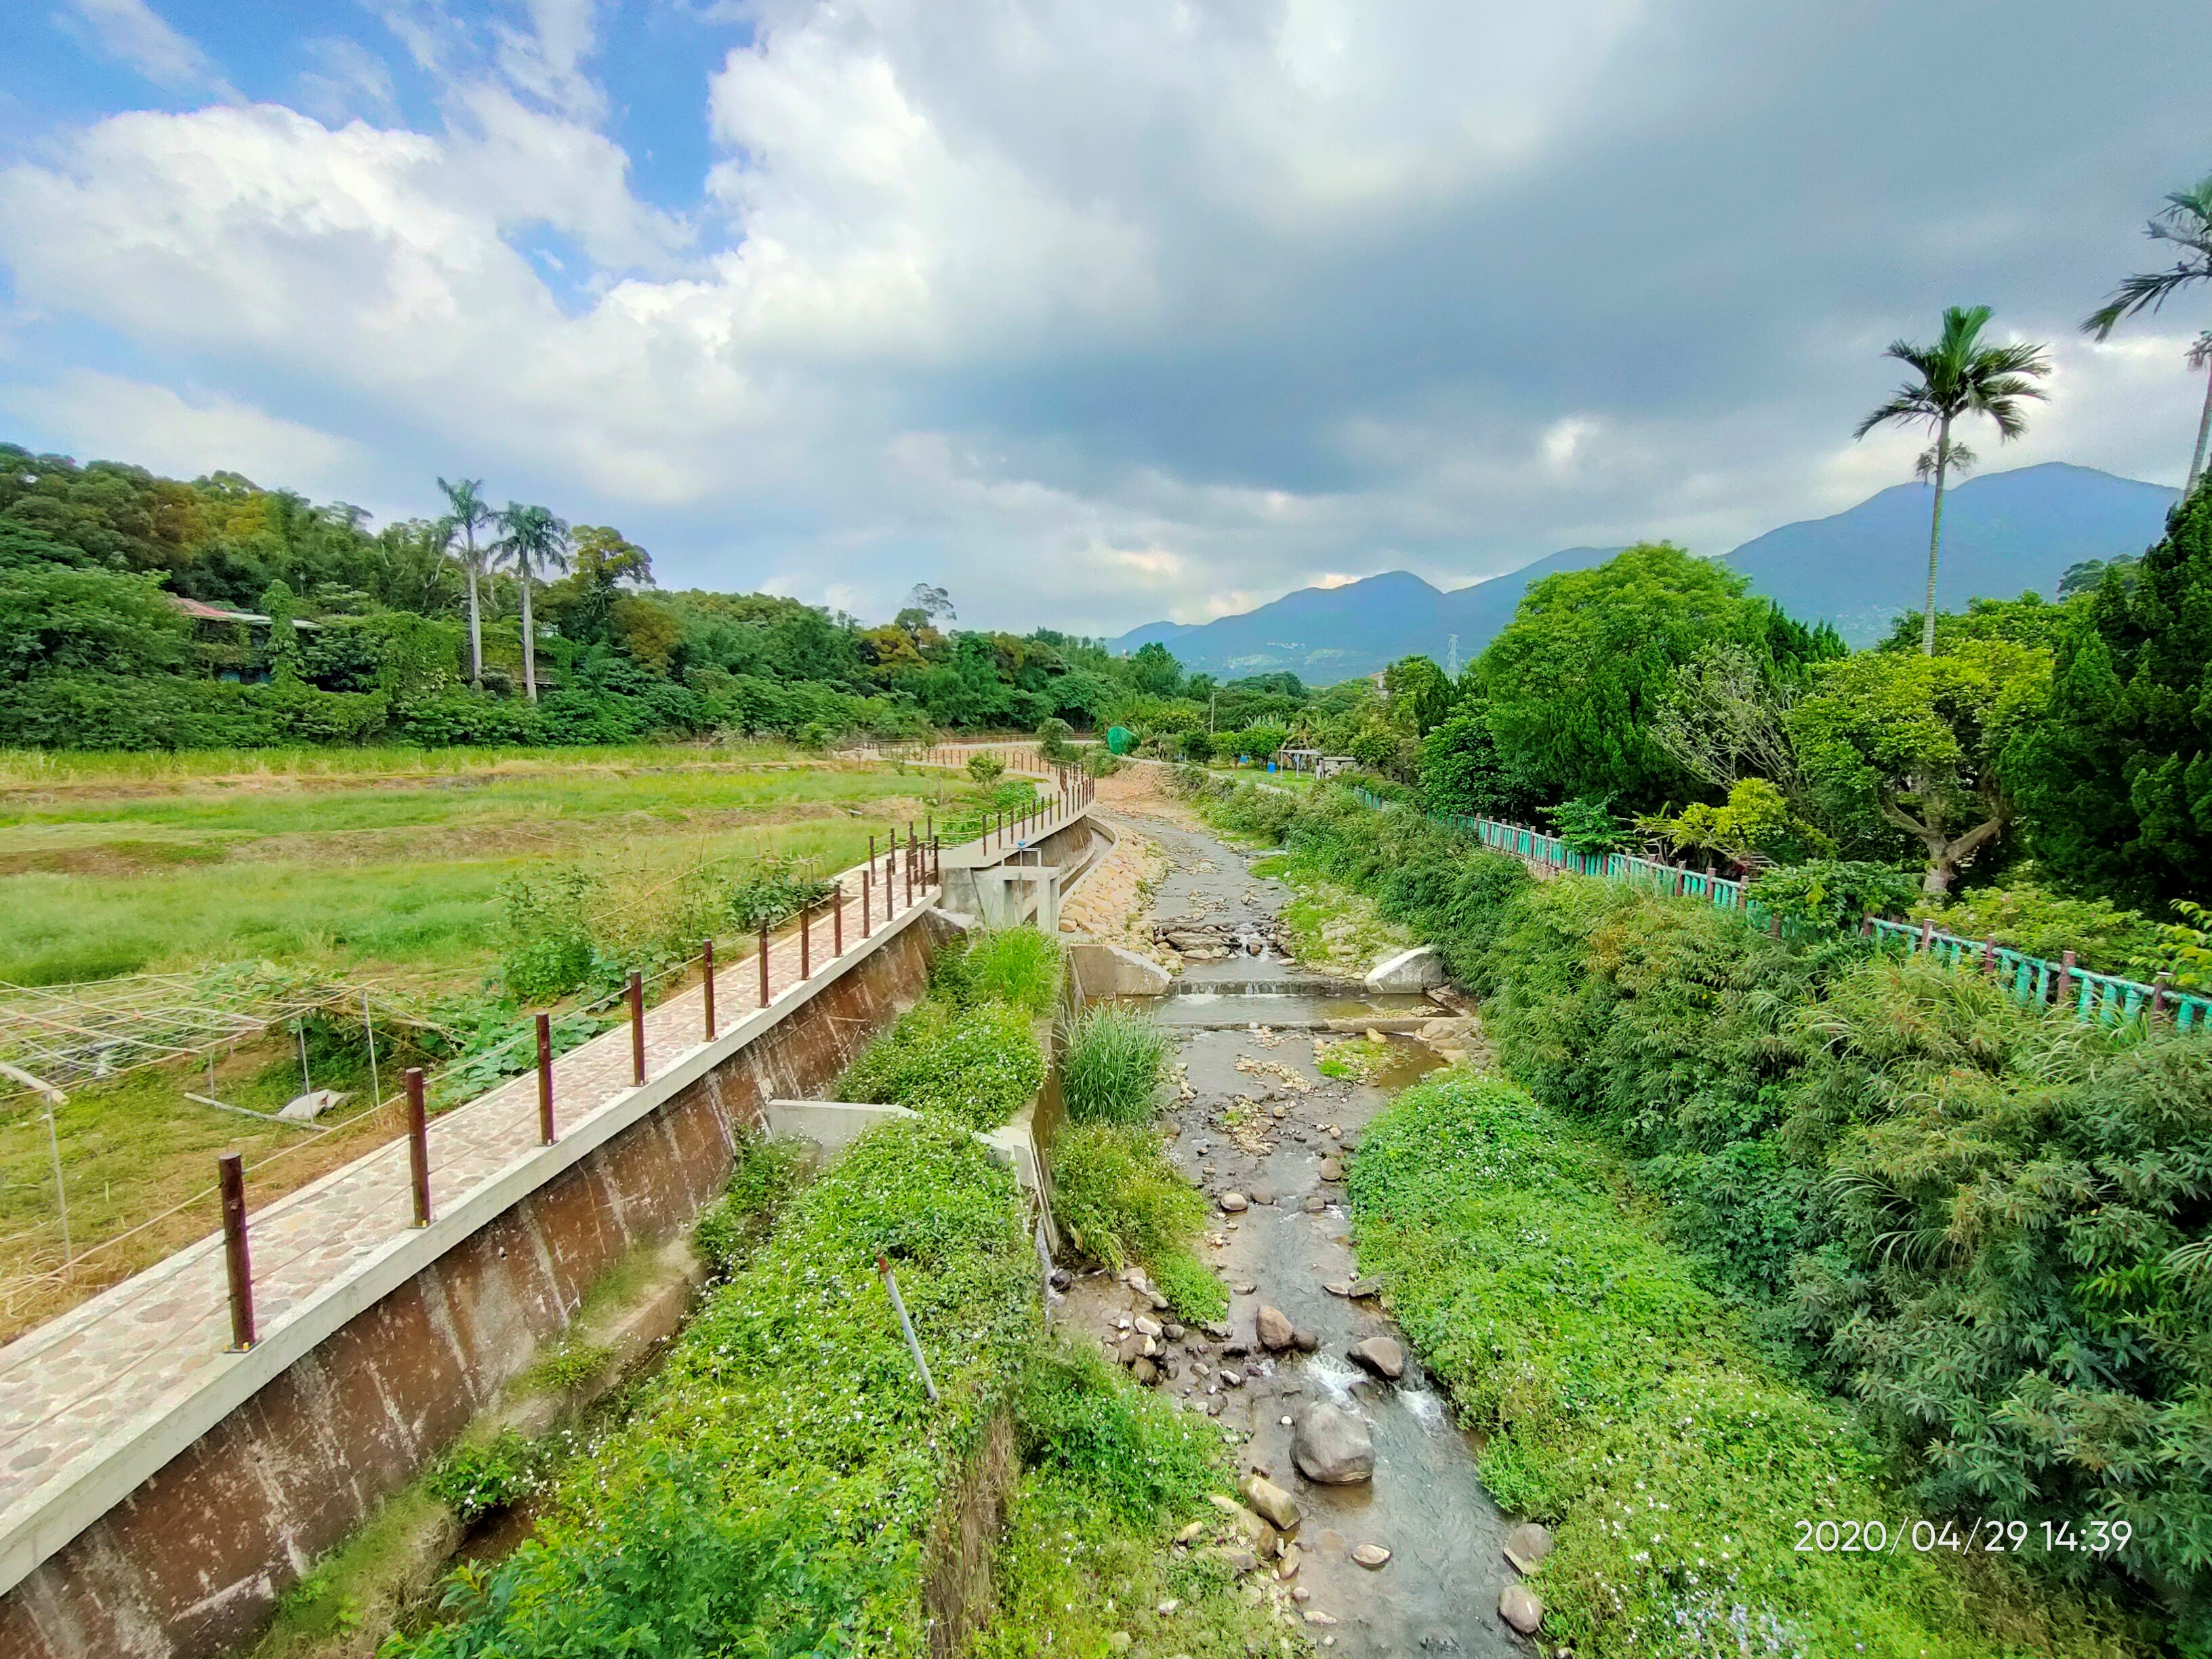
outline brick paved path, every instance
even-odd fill
[[[118,1432],[178,1407],[227,1351],[231,1335],[221,1237],[213,1234],[0,1349],[0,1537],[66,1486],[75,1464]],[[411,1226],[413,1204],[404,1135],[249,1216],[257,1329],[264,1340],[293,1310]],[[432,1121],[428,1132],[434,1212],[447,1213],[467,1194],[539,1146],[536,1075],[528,1073]],[[631,1034],[627,1021],[555,1061],[556,1120],[564,1130],[632,1089]],[[702,993],[695,986],[646,1012],[647,1074],[653,1077],[703,1040]],[[726,1030],[759,1006],[757,949],[742,939],[726,945],[717,975],[718,1024]],[[771,942],[770,1000],[801,983],[796,928]],[[859,866],[844,873],[843,933],[849,952],[861,943]],[[817,978],[833,961],[831,917],[825,908],[812,921],[811,964]],[[879,859],[873,884],[872,932],[885,929],[884,867]],[[917,879],[910,908],[902,878],[897,915],[928,907],[937,895]]]

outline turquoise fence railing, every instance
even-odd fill
[[[2107,1024],[2122,1022],[2143,1015],[2171,1015],[2178,1030],[2212,1030],[2212,998],[2167,988],[2162,978],[2148,984],[2080,968],[2069,951],[2058,963],[2004,947],[1993,939],[1973,940],[1935,929],[1930,922],[1911,923],[1869,917],[1864,927],[1878,942],[1928,952],[1955,967],[1977,970],[2002,983],[2018,1000],[2073,1007],[2079,1020]]]
[[[2001,981],[2017,1000],[2048,1006],[2071,1006],[2080,1021],[2113,1024],[2144,1017],[2170,1017],[2180,1030],[2212,1030],[2212,997],[2171,989],[2161,979],[2148,984],[2080,968],[2069,951],[2057,963],[2000,945],[1994,939],[1973,940],[1937,930],[1929,923],[1909,923],[1868,917],[1863,929],[1879,943],[1928,951],[1952,966],[1978,970]],[[1425,817],[1474,836],[1486,847],[1565,872],[1598,876],[1667,894],[1710,902],[1778,936],[1795,937],[1809,931],[1792,918],[1777,918],[1753,896],[1748,883],[1623,853],[1586,854],[1570,848],[1558,837],[1526,827],[1480,817],[1429,812]],[[1363,787],[1357,792],[1364,804],[1377,811],[1399,805]]]

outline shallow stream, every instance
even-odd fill
[[[1443,1062],[1426,1045],[1389,1028],[1446,1012],[1419,997],[1369,997],[1273,957],[1191,965],[1171,995],[1152,1000],[1156,1018],[1178,1031],[1183,1097],[1171,1108],[1170,1157],[1208,1193],[1213,1241],[1202,1253],[1233,1290],[1228,1344],[1200,1343],[1160,1387],[1241,1432],[1239,1469],[1255,1468],[1292,1493],[1303,1509],[1296,1577],[1315,1636],[1333,1656],[1524,1655],[1531,1649],[1498,1618],[1499,1596],[1512,1575],[1500,1548],[1509,1526],[1480,1484],[1474,1444],[1455,1425],[1448,1401],[1408,1350],[1405,1376],[1395,1383],[1370,1376],[1347,1359],[1347,1350],[1371,1335],[1405,1339],[1376,1302],[1331,1292],[1357,1278],[1345,1186],[1331,1175],[1395,1092]],[[1249,877],[1243,856],[1208,836],[1147,817],[1133,826],[1166,848],[1176,867],[1156,908],[1171,915],[1195,908],[1265,918],[1288,890]],[[1317,1395],[1355,1411],[1367,1422],[1376,1458],[1371,1482],[1333,1487],[1305,1481],[1291,1462],[1290,1417]],[[1321,1077],[1315,1048],[1372,1028],[1389,1043],[1389,1059],[1364,1082]],[[1138,1298],[1117,1281],[1092,1279],[1070,1302],[1068,1314],[1106,1338]],[[1275,1307],[1320,1340],[1313,1353],[1265,1354],[1253,1331],[1261,1305]],[[1358,1565],[1351,1551],[1367,1543],[1392,1552],[1379,1570]],[[1217,1207],[1223,1192],[1241,1193],[1250,1207],[1231,1215]],[[1222,1384],[1224,1366],[1244,1378],[1240,1387]]]

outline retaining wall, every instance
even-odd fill
[[[165,1451],[156,1434],[137,1433],[145,1475],[83,1524],[60,1516],[70,1533],[0,1600],[0,1653],[10,1659],[201,1659],[247,1641],[314,1558],[351,1534],[381,1498],[414,1477],[573,1316],[585,1289],[635,1243],[672,1236],[720,1191],[739,1132],[761,1121],[769,1100],[817,1093],[923,991],[929,956],[953,927],[927,910],[801,1000],[750,1017],[605,1114],[596,1136],[586,1124],[474,1205],[411,1237],[360,1282],[333,1286],[329,1331],[295,1355],[272,1340],[234,1358],[233,1393],[244,1392],[177,1451]]]

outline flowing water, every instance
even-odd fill
[[[1203,1253],[1233,1290],[1229,1347],[1250,1345],[1245,1358],[1200,1341],[1162,1387],[1241,1432],[1239,1469],[1258,1468],[1295,1496],[1303,1509],[1296,1583],[1309,1592],[1302,1609],[1334,1621],[1311,1628],[1334,1655],[1526,1655],[1531,1649],[1498,1618],[1498,1597],[1512,1575],[1500,1548],[1510,1525],[1480,1485],[1472,1442],[1455,1426],[1448,1401],[1409,1351],[1406,1375],[1396,1383],[1373,1378],[1346,1358],[1348,1348],[1372,1335],[1405,1339],[1376,1303],[1329,1291],[1357,1277],[1344,1182],[1323,1177],[1323,1163],[1356,1147],[1366,1125],[1396,1091],[1442,1061],[1412,1036],[1386,1034],[1389,1060],[1365,1082],[1322,1078],[1315,1043],[1443,1012],[1421,998],[1370,998],[1272,957],[1189,966],[1172,995],[1155,1000],[1156,1016],[1177,1031],[1185,1097],[1173,1106],[1170,1155],[1213,1198],[1233,1189],[1249,1200],[1249,1210],[1211,1218],[1216,1244]],[[1147,818],[1133,826],[1165,846],[1176,866],[1155,904],[1158,915],[1185,915],[1191,907],[1264,921],[1287,891],[1248,876],[1241,855],[1205,835]],[[1345,1487],[1308,1483],[1293,1466],[1287,1418],[1317,1396],[1356,1411],[1368,1424],[1376,1457],[1372,1482]],[[1314,1353],[1267,1356],[1252,1336],[1261,1305],[1273,1305],[1321,1340]],[[1105,1334],[1135,1300],[1118,1282],[1090,1280],[1067,1310]],[[1350,1552],[1371,1542],[1392,1552],[1379,1571],[1359,1566]],[[1241,1388],[1220,1384],[1224,1365],[1245,1376]]]

